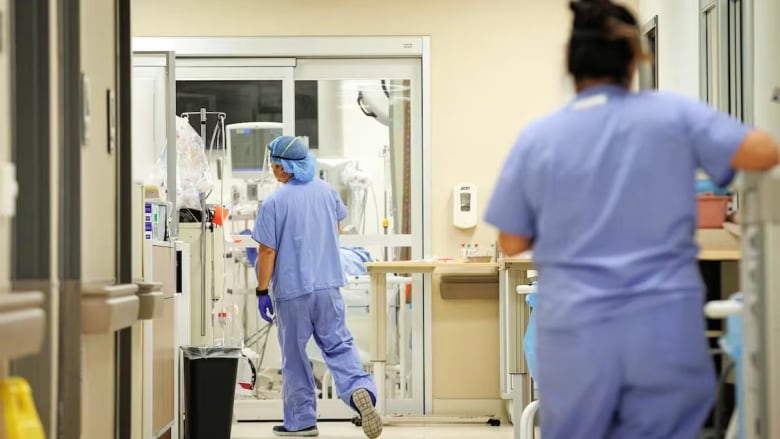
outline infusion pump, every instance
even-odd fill
[[[475,185],[468,183],[460,183],[454,187],[453,196],[453,225],[458,228],[463,229],[475,228],[477,224],[477,190]]]

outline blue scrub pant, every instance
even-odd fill
[[[352,337],[345,324],[345,306],[340,290],[335,288],[318,291],[290,300],[276,302],[276,320],[278,327],[278,335],[282,353],[283,400],[284,412],[284,427],[290,431],[296,431],[315,426],[317,421],[315,384],[311,365],[306,352],[306,345],[313,336],[333,377],[340,399],[355,409],[351,397],[354,391],[362,388],[368,390],[374,402],[377,391],[372,376],[363,369],[359,354]]]
[[[611,438],[620,439],[696,439],[714,403],[716,384],[713,361],[708,352],[702,301],[698,299],[684,299],[583,327],[561,330],[538,330],[537,353],[538,357],[541,431],[545,439]]]

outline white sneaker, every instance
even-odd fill
[[[378,438],[381,434],[383,429],[383,422],[380,416],[377,412],[372,402],[369,392],[365,389],[358,389],[353,393],[351,398],[361,417],[363,432],[370,439]]]
[[[287,430],[284,426],[274,426],[273,431],[274,435],[282,437],[316,437],[320,435],[316,426],[310,427],[302,430],[296,431],[291,431]]]

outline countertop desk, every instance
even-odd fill
[[[386,399],[385,379],[387,355],[387,323],[386,300],[387,274],[402,273],[431,275],[436,274],[480,274],[497,273],[499,278],[500,360],[500,369],[501,396],[509,403],[512,399],[514,386],[523,386],[519,390],[523,396],[523,405],[528,404],[533,398],[532,381],[526,367],[522,344],[530,312],[523,296],[516,294],[516,287],[528,283],[528,271],[533,269],[533,261],[529,258],[502,258],[498,262],[480,263],[449,263],[433,261],[407,261],[367,263],[366,267],[370,276],[371,286],[370,316],[372,332],[370,340],[370,353],[374,378],[378,388],[377,401],[377,409],[381,415],[386,415],[385,405]],[[733,245],[716,245],[701,249],[699,259],[703,261],[739,261],[741,250]]]

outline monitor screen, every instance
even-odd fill
[[[264,157],[269,143],[275,138],[282,135],[282,127],[275,128],[237,128],[229,130],[230,140],[232,169],[235,171],[258,171],[262,169]]]

